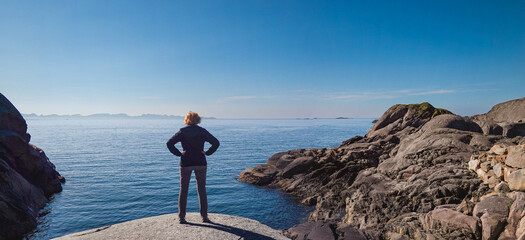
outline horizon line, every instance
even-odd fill
[[[185,118],[181,115],[155,114],[150,114],[146,113],[138,115],[131,115],[124,113],[119,113],[115,114],[111,113],[97,113],[85,115],[79,114],[58,114],[54,113],[52,114],[20,113],[25,118],[89,118],[161,118],[168,119],[166,118],[178,119]],[[305,120],[322,119],[338,119],[342,120],[347,119],[377,119],[380,117],[346,117],[342,116],[332,117],[222,117],[204,116],[200,116],[204,119],[224,119],[247,120],[262,120],[266,119],[270,120],[275,119]]]

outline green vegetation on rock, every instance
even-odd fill
[[[446,114],[454,114],[448,110],[440,108],[436,108],[431,105],[431,104],[427,102],[422,102],[424,103],[416,104],[410,104],[406,105],[409,109],[413,109],[416,111],[415,115],[417,116],[421,116],[430,115],[432,118],[439,115]]]

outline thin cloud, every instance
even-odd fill
[[[219,99],[215,102],[220,103],[235,101],[251,100],[256,99],[273,99],[278,97],[276,96],[256,96],[253,95],[249,96],[232,96]]]
[[[167,97],[155,96],[141,96],[143,97],[139,97],[139,99],[144,100],[163,100],[167,99]]]
[[[445,94],[457,92],[456,90],[448,90],[444,89],[428,91],[424,91],[416,89],[400,89],[402,90],[382,91],[377,91],[373,92],[369,91],[365,92],[346,93],[332,93],[331,96],[325,97],[322,99],[327,100],[343,100],[347,99],[352,100],[366,100],[387,99],[391,99],[403,97],[408,96],[419,96],[437,94]]]
[[[364,100],[383,99],[388,99],[395,98],[395,96],[384,94],[378,94],[367,93],[363,94],[353,94],[343,95],[333,96],[325,98],[325,100],[341,100],[345,99],[358,100]]]
[[[257,97],[255,96],[230,96],[232,97],[227,97],[222,100],[242,100],[253,99]]]
[[[424,92],[414,93],[408,94],[414,96],[424,95],[439,94],[444,94],[457,92],[454,90],[436,90],[434,91],[428,91]]]

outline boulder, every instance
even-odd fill
[[[433,129],[442,128],[448,128],[460,130],[465,131],[482,133],[483,132],[479,125],[470,119],[456,115],[450,114],[445,114],[437,116],[423,126],[422,131],[428,131]]]
[[[473,216],[478,217],[480,217],[486,213],[495,214],[506,216],[508,215],[510,204],[512,200],[509,198],[504,196],[494,195],[495,196],[490,196],[482,199],[481,201],[476,204],[473,210]]]
[[[517,145],[519,146],[512,146],[508,147],[508,154],[506,159],[505,162],[506,165],[516,168],[525,168],[525,148],[521,146]]]
[[[501,232],[503,232],[509,212],[509,208],[511,204],[512,200],[510,198],[502,196],[494,195],[485,198],[475,205],[473,212],[473,216],[479,217],[481,221],[482,231],[482,239],[487,240],[493,240],[497,239]]]
[[[525,169],[520,169],[516,171],[515,171],[509,175],[508,179],[509,187],[511,190],[516,191],[525,191]]]
[[[240,181],[262,186],[270,184],[274,179],[275,175],[279,172],[274,167],[266,165],[260,164],[262,165],[258,165],[255,167],[249,168],[240,173],[240,175],[238,179]]]
[[[490,150],[489,151],[489,152],[497,155],[501,155],[505,154],[507,150],[505,146],[498,144],[494,144],[496,145],[492,146]]]
[[[468,162],[468,166],[469,170],[476,171],[478,169],[480,162],[480,161],[476,159],[473,159]]]
[[[498,164],[494,165],[492,170],[494,171],[495,176],[499,179],[503,179],[504,174],[503,171],[504,171],[503,169],[503,165],[500,163],[496,163]]]
[[[485,240],[496,240],[503,231],[505,227],[506,222],[506,218],[500,215],[497,215],[485,214],[479,219],[481,220],[482,232],[482,239]]]
[[[525,214],[525,201],[520,199],[516,199],[512,204],[509,211],[509,216],[507,220],[508,224],[514,229],[516,229],[521,219]]]
[[[434,108],[431,104],[426,102],[419,104],[397,104],[388,109],[372,127],[366,135],[367,138],[382,137],[394,134],[398,132],[403,132],[403,135],[420,127],[434,117],[443,114],[451,114],[451,112],[447,110],[438,108]]]
[[[499,182],[494,188],[495,191],[499,193],[506,193],[510,191],[510,189],[508,183],[507,183],[503,181],[501,182]]]
[[[496,122],[517,122],[521,120],[525,119],[525,98],[522,98],[513,100],[497,104],[491,108],[491,110],[485,114],[486,118]]]
[[[480,226],[477,218],[470,216],[464,214],[450,209],[444,208],[436,209],[426,214],[420,219],[423,229],[428,230],[436,230],[444,232],[460,231],[463,235],[473,239],[481,237],[480,230]]]
[[[504,181],[509,181],[509,177],[512,173],[516,171],[517,169],[506,166],[503,166]]]

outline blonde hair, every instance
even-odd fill
[[[191,112],[191,111],[185,116],[184,123],[184,124],[189,125],[196,125],[200,123],[201,119],[201,117],[195,112]]]

